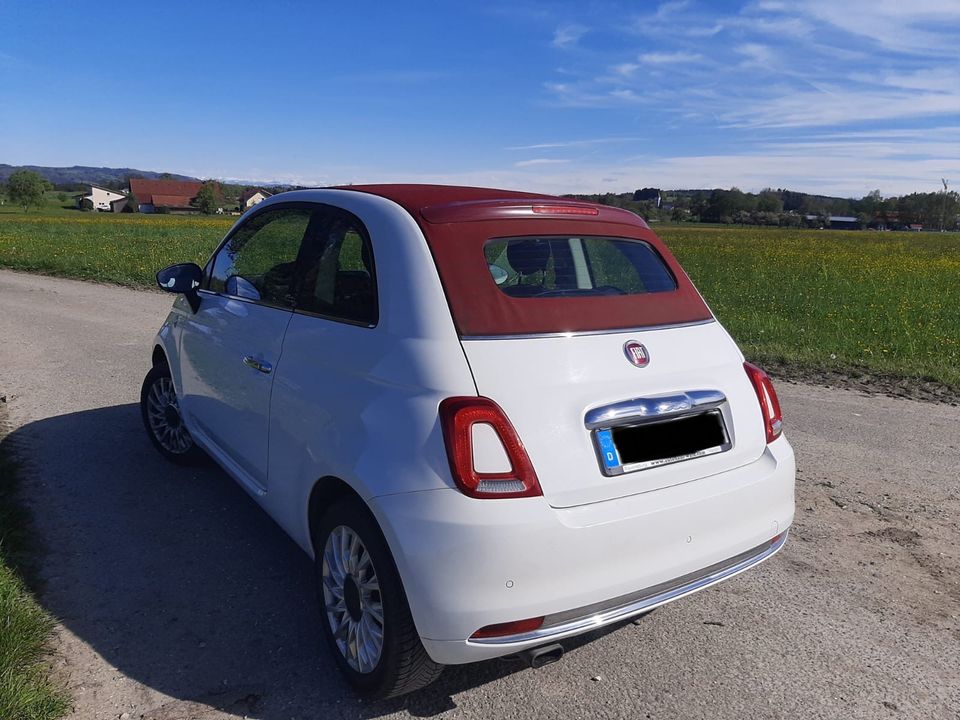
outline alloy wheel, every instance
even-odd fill
[[[151,387],[147,399],[147,415],[150,428],[158,443],[168,452],[179,455],[188,452],[193,446],[193,442],[187,429],[182,420],[176,395],[172,380],[168,377],[159,377]]]
[[[350,667],[359,673],[370,673],[377,667],[383,650],[384,634],[384,616],[380,585],[371,557],[359,536],[351,528],[341,525],[331,531],[325,543],[322,561],[322,589],[325,612],[338,649]]]

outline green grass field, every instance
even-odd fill
[[[905,377],[929,379],[960,389],[960,234],[879,233],[681,225],[657,227],[657,231],[676,254],[717,315],[752,359],[823,369],[856,369]],[[0,214],[0,266],[134,286],[152,287],[155,270],[182,260],[202,263],[236,218],[217,217],[118,215],[73,212],[68,215]]]
[[[748,357],[819,368],[843,370],[853,368],[937,381],[958,388],[960,382],[960,234],[887,233],[743,228],[702,228],[687,226],[658,229],[721,321],[730,330]]]
[[[76,208],[74,197],[79,193],[52,190],[45,192],[43,205],[37,209],[31,209],[29,213],[32,216],[38,215],[49,216],[81,216],[86,214]],[[8,199],[0,207],[0,215],[24,215],[22,208],[13,204]]]
[[[0,215],[0,266],[133,286],[155,287],[154,276],[157,270],[175,262],[195,261],[202,264],[236,219],[231,217],[87,213],[75,212],[67,216],[51,216],[39,214]]]
[[[53,621],[38,604],[29,591],[20,572],[28,547],[28,518],[16,498],[16,467],[7,455],[4,446],[0,443],[0,718],[15,720],[53,720],[64,715],[68,707],[64,693],[48,679],[46,662],[49,638],[53,628]]]

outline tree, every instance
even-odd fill
[[[25,170],[20,170],[10,175],[6,188],[6,193],[12,203],[19,205],[27,212],[31,208],[40,209],[43,204],[45,191],[52,188],[51,184],[36,172]]]
[[[780,192],[770,188],[766,188],[759,193],[757,204],[757,211],[764,212],[779,213],[783,211],[784,205]]]
[[[139,213],[139,200],[134,192],[131,189],[127,195],[127,201],[122,211],[125,213]]]
[[[204,214],[215,214],[223,204],[222,194],[220,184],[214,181],[208,181],[203,185],[198,193],[194,202],[197,208]]]

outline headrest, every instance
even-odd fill
[[[507,247],[507,258],[512,268],[522,275],[528,275],[545,270],[551,254],[550,246],[547,241],[540,239],[526,239],[517,241],[509,241]]]

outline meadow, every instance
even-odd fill
[[[940,382],[958,388],[960,383],[960,234],[801,230],[770,228],[705,228],[692,225],[656,229],[681,262],[717,316],[731,332],[747,356],[760,361],[839,371],[861,370]]]
[[[717,315],[751,359],[802,368],[866,372],[933,381],[960,389],[960,234],[854,232],[745,227],[710,227],[690,224],[655,228],[679,259]],[[138,287],[153,287],[155,270],[173,262],[194,261],[202,263],[236,218],[185,216],[104,215],[74,212],[64,215],[0,214],[0,266]]]

